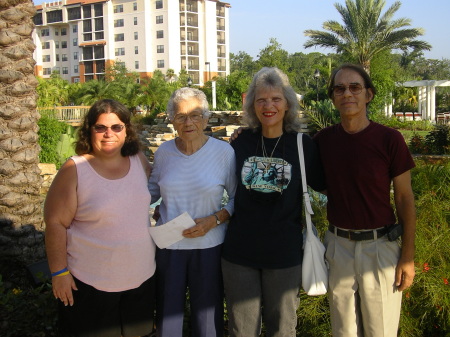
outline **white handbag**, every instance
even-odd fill
[[[325,252],[326,250],[323,244],[316,235],[317,231],[316,231],[311,219],[311,215],[314,214],[311,206],[310,197],[307,188],[305,166],[302,139],[302,133],[298,133],[297,137],[297,141],[301,173],[303,193],[303,199],[305,210],[305,215],[307,227],[304,233],[304,247],[302,267],[302,286],[305,292],[310,296],[314,296],[326,294],[328,286],[328,268],[325,259]]]

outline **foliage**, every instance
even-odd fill
[[[39,130],[38,134],[39,136],[39,144],[41,148],[41,152],[39,154],[39,161],[42,163],[54,163],[58,168],[60,165],[60,158],[57,149],[58,142],[60,141],[60,135],[64,134],[67,129],[67,125],[63,122],[57,120],[50,114],[43,114],[38,122]]]
[[[58,154],[59,160],[57,167],[60,167],[70,157],[76,154],[75,151],[74,144],[77,138],[76,130],[73,126],[67,125],[66,132],[60,135],[60,138],[57,144],[56,150]]]
[[[446,125],[437,125],[434,130],[430,131],[425,137],[418,135],[413,136],[410,142],[410,149],[412,153],[419,154],[428,154],[441,155],[450,153],[450,128]]]
[[[53,296],[50,284],[44,283],[37,287],[28,286],[23,288],[18,288],[4,282],[1,274],[0,276],[0,317],[1,335],[5,337],[50,337],[57,336],[56,329],[56,322],[57,318],[56,311],[57,306]]]
[[[344,25],[332,20],[323,23],[323,28],[327,31],[307,30],[303,33],[311,38],[304,44],[305,48],[316,46],[333,48],[339,53],[346,53],[354,57],[366,70],[370,71],[370,63],[373,57],[382,51],[396,49],[405,50],[412,49],[416,51],[424,50],[428,50],[432,47],[428,43],[419,40],[415,40],[416,37],[423,35],[423,29],[419,28],[403,28],[410,26],[411,19],[402,18],[393,20],[393,17],[402,4],[398,1],[388,8],[384,14],[381,13],[385,4],[385,0],[345,0],[345,6],[338,3],[334,4],[342,19]]]
[[[417,216],[416,245],[416,276],[412,287],[405,292],[403,302],[402,315],[400,327],[401,336],[448,336],[450,332],[450,257],[448,253],[450,248],[450,160],[432,163],[421,160],[416,160],[417,166],[412,172],[412,182],[414,193],[416,198]]]
[[[305,108],[305,113],[309,120],[309,126],[313,131],[313,133],[324,128],[340,122],[340,117],[338,112],[335,108],[331,100],[327,99],[319,102],[312,101],[310,106]]]

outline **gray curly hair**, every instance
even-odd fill
[[[292,131],[299,132],[301,124],[298,113],[300,107],[298,102],[296,93],[290,84],[287,75],[279,69],[275,67],[264,67],[255,74],[251,83],[247,91],[243,106],[244,111],[243,118],[244,121],[250,128],[255,129],[262,125],[256,115],[255,106],[255,97],[257,89],[262,88],[272,88],[281,89],[284,96],[287,101],[288,107],[283,120],[283,129],[288,132]]]
[[[205,94],[200,90],[193,88],[187,87],[183,87],[173,92],[168,102],[167,106],[166,113],[172,122],[177,111],[177,107],[180,102],[189,100],[194,98],[198,100],[202,106],[202,110],[203,118],[207,118],[210,114],[208,102]]]

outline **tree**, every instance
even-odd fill
[[[401,2],[397,1],[383,14],[381,12],[385,5],[385,0],[345,0],[346,6],[336,3],[335,6],[342,17],[344,25],[332,20],[324,22],[323,28],[329,32],[314,30],[307,30],[303,33],[310,38],[304,45],[305,49],[315,46],[334,48],[338,53],[346,53],[350,55],[366,69],[370,73],[370,62],[374,56],[383,51],[397,49],[404,51],[410,49],[417,51],[431,49],[431,45],[424,41],[415,40],[416,37],[423,35],[424,31],[422,28],[403,28],[410,26],[411,20],[406,18],[392,19],[394,15],[401,6]]]
[[[17,228],[30,224],[37,226],[42,226],[42,216],[40,191],[41,181],[38,165],[39,160],[38,129],[37,122],[40,116],[36,110],[37,95],[36,90],[38,83],[34,76],[34,67],[33,52],[35,47],[32,41],[31,34],[34,27],[32,20],[35,10],[33,3],[28,0],[2,0],[0,4],[0,20],[1,24],[0,37],[0,173],[0,224],[12,224]]]
[[[243,51],[240,51],[236,54],[230,53],[230,71],[231,73],[235,71],[242,71],[246,72],[249,76],[252,76],[256,71],[256,65],[252,57],[247,53]]]
[[[276,67],[286,73],[288,72],[289,64],[288,59],[290,54],[285,50],[281,48],[283,46],[274,38],[270,38],[269,44],[265,48],[261,49],[258,58],[257,62],[258,68],[257,66],[257,71],[263,67]]]

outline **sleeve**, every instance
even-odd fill
[[[315,142],[307,135],[303,134],[303,148],[305,156],[306,173],[307,177],[307,183],[310,187],[316,191],[322,191],[326,189],[326,184],[324,172],[319,153],[318,148]]]
[[[225,181],[225,189],[229,197],[228,203],[224,207],[228,212],[232,216],[234,212],[234,199],[236,190],[237,182],[237,178],[235,172],[235,168],[236,162],[234,150],[230,146],[228,151],[226,151],[225,162],[227,169]]]
[[[152,170],[148,183],[148,188],[151,195],[151,202],[152,204],[159,200],[161,195],[160,194],[160,189],[158,183],[161,170],[161,157],[158,149],[155,153],[154,160],[153,170]]]
[[[409,170],[415,167],[414,161],[407,145],[401,133],[396,130],[395,129],[391,138],[392,139],[390,147],[390,159],[391,157],[390,174],[392,178],[400,175]]]

